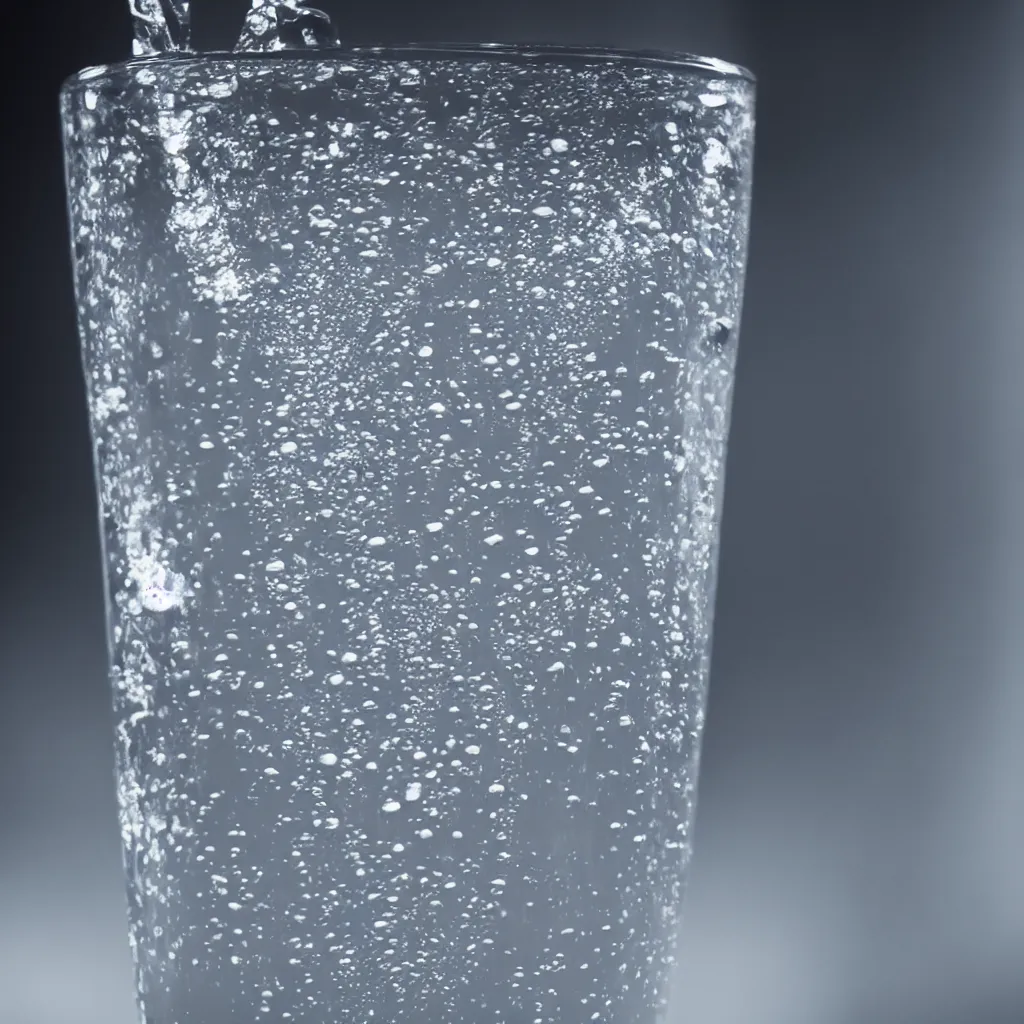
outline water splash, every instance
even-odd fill
[[[134,24],[133,53],[139,57],[171,51],[188,51],[190,47],[190,0],[128,0]]]
[[[252,0],[252,6],[247,15],[239,40],[235,47],[235,51],[274,51],[288,49],[321,48],[339,45],[338,37],[329,15],[298,0]]]

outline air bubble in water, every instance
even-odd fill
[[[152,612],[167,612],[181,604],[185,589],[185,582],[183,577],[169,570],[150,557],[142,557],[133,568],[132,573],[138,587],[138,600],[143,609]]]

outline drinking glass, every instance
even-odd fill
[[[647,1024],[664,1019],[694,807],[712,620],[721,489],[748,228],[755,91],[749,73],[716,60],[646,53],[487,45],[161,56],[81,72],[64,86],[62,105],[76,287],[101,521],[116,724],[117,783],[140,1011],[147,1024],[227,1024],[267,1019],[307,1024]]]

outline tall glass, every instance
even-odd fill
[[[754,85],[742,69],[699,58],[548,48],[482,46],[162,57],[82,72],[63,89],[68,190],[106,569],[120,811],[141,1015],[148,1024],[228,1024],[266,1019],[313,1024],[646,1024],[663,1019],[693,813],[711,631],[720,498],[748,226]]]

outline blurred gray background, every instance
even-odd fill
[[[740,61],[759,74],[759,127],[754,221],[728,477],[711,701],[704,751],[699,821],[679,979],[689,1011],[672,1024],[1014,1024],[1024,1021],[1024,410],[1024,10],[1019,0],[771,2],[764,0],[630,0],[336,4],[325,1],[352,42],[465,40],[554,41],[685,50]],[[67,73],[128,54],[129,26],[124,0],[2,4],[6,65],[0,198],[5,236],[2,434],[3,546],[0,622],[0,1023],[10,1024],[128,1024],[134,1019],[113,783],[97,534],[63,206],[56,90]],[[228,42],[245,0],[193,0],[202,43]]]

